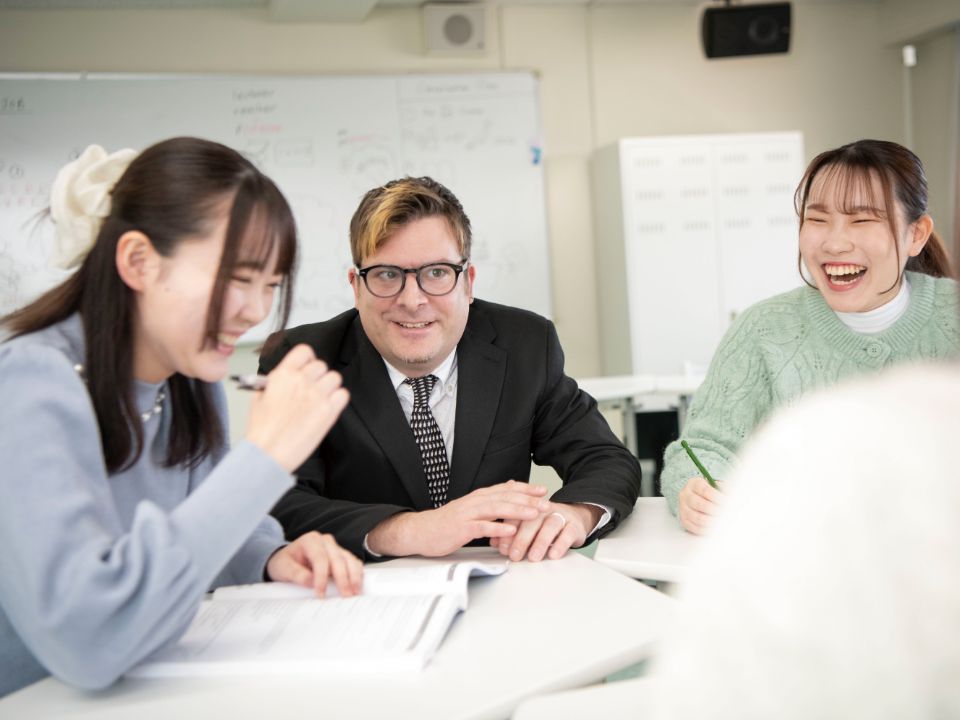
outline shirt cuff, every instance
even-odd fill
[[[364,536],[363,543],[363,548],[366,553],[370,556],[377,558],[381,558],[385,556],[372,551],[368,543],[369,533]]]
[[[601,504],[588,502],[582,502],[578,504],[590,505],[599,508],[604,511],[602,515],[595,526],[587,535],[588,539],[598,532],[602,528],[609,523],[612,517],[612,513],[611,509]]]

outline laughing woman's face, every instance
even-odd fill
[[[871,175],[869,183],[852,181],[841,171],[832,173],[830,168],[824,168],[815,178],[806,202],[799,238],[801,256],[814,282],[831,308],[837,312],[864,312],[880,307],[895,297],[900,287],[898,280],[909,257],[920,254],[930,232],[918,222],[907,224],[903,210],[896,201],[893,209],[896,238],[892,231],[884,201],[883,189],[878,177]]]

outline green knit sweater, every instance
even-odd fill
[[[846,377],[876,371],[893,364],[916,359],[940,358],[955,355],[960,348],[960,317],[958,313],[958,290],[956,281],[909,272],[910,298],[907,310],[892,327],[875,335],[860,335],[848,329],[826,303],[818,290],[805,286],[757,303],[742,313],[730,327],[714,354],[707,376],[693,398],[682,434],[714,478],[721,479],[728,475],[741,445],[773,410],[791,402],[811,390],[831,385]],[[700,474],[676,440],[666,448],[660,486],[672,512],[677,513],[678,495],[689,479]]]

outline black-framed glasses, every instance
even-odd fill
[[[418,268],[403,268],[391,265],[374,265],[366,268],[358,269],[357,273],[363,280],[369,292],[377,297],[384,298],[394,297],[404,290],[407,274],[413,274],[421,291],[432,296],[443,296],[453,291],[460,275],[466,268],[468,263],[467,259],[462,259],[460,264],[442,262],[426,264]]]

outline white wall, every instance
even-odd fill
[[[960,4],[953,0],[885,0],[881,5],[881,18],[884,40],[893,43],[913,42],[927,35],[942,32],[946,27],[960,25]]]
[[[960,133],[960,80],[957,76],[960,63],[960,20],[956,27],[931,34],[914,43],[917,51],[917,64],[911,71],[911,109],[913,120],[913,148],[923,162],[929,185],[928,206],[942,239],[951,247],[957,221],[957,209],[954,202],[956,184],[957,140]]]
[[[595,60],[593,73],[597,111],[597,143],[604,144],[629,135],[785,130],[803,130],[809,155],[859,137],[876,136],[897,139],[901,133],[899,51],[881,42],[878,9],[875,3],[848,3],[828,4],[794,3],[792,48],[790,54],[706,60],[699,48],[699,8],[668,4],[629,8],[610,7],[594,12]]]
[[[677,3],[588,6],[568,5],[493,6],[488,25],[488,54],[479,58],[433,58],[423,55],[418,8],[378,9],[360,24],[272,24],[263,10],[75,11],[0,10],[0,71],[210,72],[315,74],[534,69],[541,81],[555,319],[572,375],[586,376],[600,373],[589,161],[593,150],[622,136],[800,129],[805,134],[807,155],[864,136],[903,140],[901,37],[892,38],[895,29],[913,17],[893,2],[794,3],[793,47],[789,55],[705,61],[699,43],[699,7]],[[933,47],[929,84],[918,83],[922,96],[941,92],[943,53],[939,45]],[[952,13],[953,1],[929,0],[923,33]],[[932,165],[938,149],[923,149]]]

